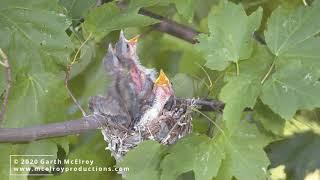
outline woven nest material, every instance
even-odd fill
[[[111,123],[103,127],[102,132],[104,139],[108,144],[108,148],[111,152],[112,155],[118,163],[125,155],[129,151],[145,140],[154,140],[162,144],[167,145],[176,143],[178,139],[179,139],[192,132],[192,118],[191,116],[192,108],[196,106],[191,101],[185,101],[178,104],[173,105],[169,110],[163,109],[160,116],[148,124],[146,128],[142,129],[135,129],[133,128],[129,130],[123,127],[116,124]]]

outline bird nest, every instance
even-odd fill
[[[196,106],[195,100],[179,99],[175,98],[173,88],[169,79],[161,69],[157,78],[154,77],[158,74],[155,69],[149,69],[141,65],[139,58],[136,51],[137,43],[137,37],[127,40],[122,30],[118,41],[114,47],[109,43],[107,53],[103,59],[106,72],[110,77],[112,81],[105,96],[92,96],[89,103],[89,108],[99,122],[107,122],[101,125],[103,137],[108,144],[108,148],[117,161],[120,161],[127,152],[145,140],[153,140],[165,145],[174,144],[179,139],[190,133],[192,130],[191,114],[192,108]]]
[[[192,132],[192,127],[192,115],[191,117],[192,108],[196,106],[192,101],[180,101],[175,102],[173,106],[168,109],[163,109],[159,117],[155,119],[151,122],[143,129],[136,129],[134,128],[128,129],[118,124],[113,123],[109,120],[110,123],[103,125],[102,132],[104,139],[108,144],[107,148],[111,151],[112,156],[116,159],[117,162],[121,160],[125,155],[129,151],[145,140],[154,140],[162,144],[167,145],[176,143],[178,139],[179,139]],[[100,115],[96,114],[97,119],[103,118],[107,118]]]

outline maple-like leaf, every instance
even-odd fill
[[[210,32],[209,36],[203,34],[199,35],[199,39],[200,43],[197,47],[204,55],[207,61],[206,66],[212,69],[217,70],[223,70],[232,62],[237,62],[241,60],[246,59],[250,57],[253,49],[253,40],[252,36],[253,32],[259,28],[262,15],[262,9],[260,8],[248,16],[241,5],[237,5],[230,2],[224,2],[218,8],[213,8],[208,17],[208,24]]]

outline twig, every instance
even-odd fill
[[[2,107],[0,113],[0,125],[3,121],[4,115],[5,114],[8,102],[8,100],[10,92],[12,80],[11,73],[11,69],[7,55],[5,54],[1,48],[0,49],[0,56],[2,57],[3,61],[0,61],[2,66],[4,66],[5,70],[6,83],[6,87],[5,91],[4,96]]]
[[[200,111],[207,111],[222,112],[225,106],[223,102],[217,100],[213,100],[197,99],[178,99],[180,98],[176,99],[177,103],[182,103],[184,101],[193,102],[194,105],[197,106]]]
[[[82,112],[83,116],[87,116],[86,112],[84,110],[81,106],[77,99],[74,97],[70,89],[69,90],[68,82],[70,77],[71,69],[71,67],[73,66],[69,65],[68,64],[66,72],[65,81],[64,80],[65,87],[69,96],[71,97],[73,101],[80,110]]]
[[[80,51],[84,45],[90,38],[92,34],[90,32],[90,34],[86,40],[81,44],[76,53],[73,59],[70,64],[68,64],[66,71],[65,82],[64,80],[65,87],[67,90],[67,92],[77,106],[80,110],[82,112],[83,116],[87,116],[86,112],[84,110],[81,105],[78,101],[73,95],[68,85],[68,84],[70,77],[72,66],[76,61],[76,59],[78,55],[80,52]]]

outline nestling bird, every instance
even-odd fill
[[[111,45],[109,45],[107,53],[103,60],[107,74],[111,76],[112,81],[107,91],[107,96],[94,96],[90,98],[89,103],[89,108],[92,113],[100,115],[110,119],[115,122],[122,125],[127,126],[131,123],[131,119],[130,114],[126,106],[122,96],[119,94],[118,89],[119,89],[118,85],[120,77],[124,70],[119,60],[116,56]]]
[[[141,114],[136,113],[137,107],[141,110],[141,108],[146,109],[152,102],[154,98],[153,89],[154,80],[157,73],[154,69],[148,69],[141,65],[140,61],[137,54],[137,45],[139,36],[135,36],[135,37],[129,40],[126,39],[122,30],[120,32],[119,40],[115,46],[115,53],[122,65],[127,67],[123,69],[128,69],[131,80],[134,84],[134,88],[136,91],[134,94],[134,99],[132,96],[132,102],[138,102],[139,106],[133,105],[136,109],[133,114],[133,122],[131,127],[141,118]]]
[[[174,94],[171,84],[169,80],[163,71],[161,69],[159,76],[156,80],[153,87],[154,99],[151,107],[145,111],[145,112],[141,118],[137,125],[137,127],[145,127],[152,121],[159,116],[165,105],[173,94]]]
[[[104,59],[105,70],[112,80],[111,84],[108,88],[106,96],[95,96],[90,98],[89,107],[93,114],[97,115],[97,119],[104,118],[108,120],[106,124],[102,126],[102,133],[106,142],[108,142],[108,148],[117,161],[121,161],[122,157],[131,149],[138,145],[141,141],[146,140],[151,138],[163,144],[173,144],[180,138],[191,132],[192,127],[190,111],[188,110],[191,104],[183,103],[175,103],[171,106],[166,107],[174,95],[174,91],[168,78],[162,70],[157,79],[155,70],[146,68],[141,64],[136,51],[138,38],[137,36],[129,40],[124,37],[123,31],[121,31],[119,39],[114,48],[109,43],[108,51]]]
[[[145,112],[142,116],[140,120],[134,128],[140,132],[141,132],[143,139],[153,139],[163,144],[172,144],[182,137],[191,132],[192,128],[191,117],[190,115],[191,111],[188,107],[192,107],[192,104],[187,104],[183,103],[179,104],[174,104],[165,108],[165,106],[170,100],[174,96],[174,92],[171,83],[165,74],[161,69],[159,77],[155,80],[153,91],[155,97],[151,106]]]
[[[136,36],[129,40],[126,39],[122,30],[121,29],[120,34],[119,41],[116,43],[115,47],[117,56],[121,59],[122,58],[133,60],[135,66],[132,68],[134,68],[136,73],[135,75],[139,80],[135,79],[137,86],[139,86],[141,91],[140,93],[142,97],[152,90],[152,86],[154,81],[155,81],[157,74],[156,70],[152,69],[145,68],[141,63],[137,54],[137,47],[139,36],[139,35]]]

